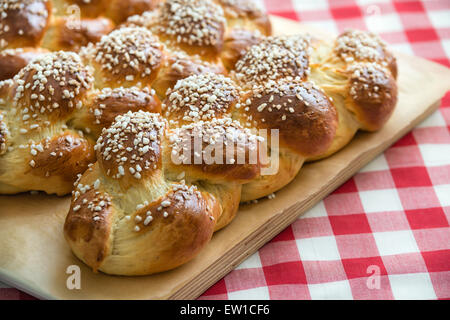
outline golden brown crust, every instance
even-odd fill
[[[168,0],[153,12],[146,12],[139,16],[131,16],[125,25],[132,26],[139,26],[147,28],[159,36],[160,40],[171,50],[178,51],[183,51],[191,56],[198,55],[205,61],[217,63],[221,57],[226,38],[228,42],[226,50],[230,53],[223,55],[225,65],[231,66],[238,59],[237,54],[243,54],[243,50],[254,44],[253,38],[260,35],[271,35],[271,25],[268,15],[255,6],[254,1],[241,1],[219,0],[214,1],[200,0]],[[244,36],[241,30],[246,30],[250,33]],[[230,62],[226,59],[235,59]]]
[[[225,37],[224,43],[224,47],[221,54],[221,58],[225,67],[229,70],[233,70],[238,60],[242,58],[250,47],[257,44],[261,41],[262,37],[260,33],[248,30],[247,29],[235,28],[230,31]]]
[[[90,139],[96,139],[102,127],[110,125],[114,117],[124,112],[140,110],[160,112],[159,100],[152,94],[149,101],[144,93],[151,85],[163,66],[167,72],[161,81],[166,88],[171,87],[180,79],[192,74],[227,73],[217,58],[217,51],[223,41],[226,23],[221,6],[211,1],[199,0],[194,4],[186,0],[188,9],[182,13],[189,19],[208,24],[211,28],[206,33],[200,26],[193,26],[198,42],[183,41],[173,46],[158,39],[150,33],[154,26],[150,23],[147,30],[141,30],[130,36],[131,41],[121,48],[125,27],[101,38],[118,36],[104,46],[92,44],[83,49],[83,61],[76,54],[64,52],[46,53],[32,58],[25,55],[26,50],[30,55],[36,46],[36,51],[57,50],[78,50],[80,46],[95,42],[113,27],[111,20],[123,20],[126,15],[153,8],[159,0],[140,0],[118,1],[92,0],[88,2],[83,0],[25,0],[17,2],[13,0],[1,0],[2,19],[18,20],[12,17],[25,17],[24,23],[35,23],[33,27],[41,26],[43,35],[34,36],[35,45],[17,49],[16,53],[23,50],[25,54],[3,62],[16,69],[22,68],[12,81],[1,82],[0,103],[9,112],[3,113],[6,118],[2,126],[2,152],[11,153],[7,158],[15,156],[19,147],[27,145],[24,141],[38,141],[43,138],[47,141],[59,136],[67,130],[84,135]],[[134,85],[143,92],[130,96],[111,97],[102,102],[96,95],[103,89],[126,90]],[[200,50],[211,57],[192,57],[172,50],[178,46]],[[117,76],[107,83],[103,68],[112,51],[112,57],[106,64],[116,65],[116,71],[106,70]],[[51,192],[64,183],[59,177],[50,177],[49,183],[55,184],[52,188],[42,187]],[[240,7],[242,18],[258,15]],[[38,183],[25,184],[25,188],[35,188]],[[155,12],[163,19],[163,8]],[[2,32],[10,32],[11,28],[2,26]],[[15,117],[18,125],[9,126]],[[32,164],[36,167],[36,160],[26,159],[27,163],[33,160]],[[168,16],[178,16],[178,12],[172,12]],[[80,12],[81,21],[74,20]],[[14,31],[21,36],[24,30]],[[9,125],[7,136],[3,131]],[[128,71],[140,73],[138,77]],[[195,14],[200,12],[205,17],[200,17]],[[183,36],[189,34],[179,29]],[[1,69],[5,72],[9,72],[6,67]],[[19,25],[18,21],[12,21],[15,25]],[[10,46],[23,46],[19,43]],[[215,61],[208,64],[205,60]],[[65,185],[61,190],[68,190]],[[204,43],[206,48],[200,48]],[[177,5],[176,0],[171,3]],[[77,28],[78,21],[81,28]]]
[[[194,187],[188,187],[182,184],[172,184],[171,189],[163,196],[142,207],[118,223],[118,228],[114,235],[114,242],[113,253],[106,258],[100,268],[101,271],[111,274],[130,275],[145,275],[172,269],[194,258],[199,252],[210,240],[215,226],[215,221],[220,213],[220,208],[213,196],[199,191]]]
[[[127,18],[132,16],[141,14],[144,12],[154,10],[157,6],[163,0],[112,0],[109,4],[106,14],[109,17],[117,24],[124,22]]]
[[[0,81],[0,106],[4,107],[6,100],[8,100],[12,89],[11,89],[14,85],[14,83],[12,79],[6,79],[8,80]]]
[[[139,229],[134,231],[139,234],[152,233],[156,229],[163,230],[167,235],[169,247],[161,253],[161,259],[166,261],[163,263],[158,261],[156,271],[160,271],[170,269],[184,263],[189,260],[199,252],[210,239],[214,230],[215,220],[219,215],[219,210],[215,205],[211,205],[213,197],[195,190],[190,190],[186,186],[173,184],[171,189],[167,194],[139,210],[132,217]],[[141,219],[135,219],[138,215]],[[151,215],[151,219],[146,220]]]
[[[298,174],[305,160],[304,157],[286,148],[281,147],[277,156],[278,158],[278,167],[276,171],[272,172],[272,174],[263,174],[246,184],[242,185],[241,202],[246,202],[272,195],[290,183]]]
[[[392,76],[393,76],[394,80],[397,80],[398,74],[398,67],[397,62],[395,57],[392,53],[388,51],[386,55],[387,57],[388,64],[388,68],[391,72]]]
[[[213,195],[217,200],[220,205],[221,209],[221,213],[218,219],[216,219],[216,224],[214,230],[215,232],[223,228],[232,222],[238,211],[241,198],[241,192],[242,188],[240,183],[218,184],[213,184],[203,181],[197,184],[200,186],[198,187]]]
[[[226,21],[221,7],[211,1],[205,0],[167,0],[162,4],[158,18],[158,22],[155,26],[155,32],[166,42],[170,42],[169,46],[173,46],[182,50],[191,55],[199,55],[204,59],[208,61],[216,61],[223,45]]]
[[[73,183],[79,173],[85,171],[88,167],[89,163],[95,160],[93,149],[93,142],[87,140],[72,132],[65,132],[51,137],[46,137],[39,141],[35,142],[31,140],[27,143],[18,145],[8,143],[7,148],[7,152],[0,157],[0,192],[3,194],[12,194],[34,190],[42,190],[49,194],[65,195],[71,191],[73,187]],[[73,142],[66,141],[67,138],[72,139]]]
[[[99,41],[103,35],[110,33],[114,27],[113,23],[109,19],[103,18],[84,18],[74,22],[73,19],[62,17],[60,18],[56,18],[51,25],[44,38],[43,45],[46,48],[53,51],[61,50],[68,51],[79,51],[82,47],[87,45],[90,43],[95,43]]]
[[[35,47],[39,45],[48,25],[51,11],[51,5],[50,1],[42,0],[26,0],[22,1],[10,0],[0,0],[0,24],[3,28],[0,28],[0,49],[24,47]]]
[[[355,64],[351,69],[352,73],[349,86],[349,98],[353,102],[349,102],[347,107],[355,114],[357,118],[363,125],[363,129],[372,131],[380,129],[389,118],[397,102],[397,87],[396,82],[392,75],[385,69],[376,64],[368,63]]]
[[[31,123],[35,121],[34,113],[40,118],[45,115],[52,122],[63,119],[72,113],[82,105],[82,101],[85,97],[89,89],[91,89],[93,80],[88,69],[81,63],[81,59],[75,53],[59,51],[59,52],[46,54],[34,60],[30,63],[17,74],[15,78],[16,85],[13,92],[13,99],[15,104],[22,109],[23,115],[29,114],[28,118]]]
[[[263,87],[259,87],[243,98],[243,114],[249,125],[267,129],[279,129],[280,145],[288,148],[304,156],[311,156],[319,154],[327,149],[333,140],[337,126],[337,114],[334,105],[320,89],[309,82],[287,81],[281,81],[280,83],[270,82]]]
[[[267,36],[270,35],[272,30],[270,20],[267,14],[257,7],[255,1],[241,0],[218,0],[218,3],[222,5],[226,17],[230,24],[234,25],[254,25],[260,33]]]
[[[86,116],[83,120],[84,122],[81,127],[90,128],[90,133],[94,133],[95,136],[99,136],[103,128],[111,127],[110,126],[117,116],[127,113],[129,111],[134,112],[140,110],[155,113],[161,113],[161,104],[159,98],[156,96],[154,91],[146,88],[142,89],[134,87],[128,88],[103,89],[100,93],[96,93],[94,99],[89,104]]]
[[[111,235],[113,220],[111,200],[108,194],[99,191],[93,188],[84,192],[80,192],[83,188],[77,188],[73,197],[70,208],[64,224],[64,231],[65,237],[71,246],[76,249],[75,251],[85,263],[92,267],[96,272],[107,255],[109,250],[109,239]]]
[[[21,0],[1,0],[0,5],[0,49],[11,48],[38,47],[40,46],[54,51],[58,50],[77,51],[82,47],[92,42],[97,42],[104,35],[112,31],[116,24],[123,22],[131,15],[140,14],[147,10],[153,10],[161,0],[116,0],[112,1],[102,0]]]
[[[26,47],[27,48],[8,49],[0,52],[0,81],[3,80],[12,78],[15,75],[32,60],[41,56],[49,52],[45,49]]]

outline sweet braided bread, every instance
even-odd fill
[[[267,18],[244,1],[167,0],[155,10],[132,17],[98,42],[82,48],[80,54],[57,52],[33,60],[11,80],[3,81],[0,86],[0,194],[32,190],[63,194],[72,191],[72,200],[64,227],[65,237],[75,255],[95,270],[117,275],[145,275],[172,269],[194,258],[209,241],[214,233],[232,221],[240,203],[271,195],[292,181],[306,161],[317,160],[335,153],[347,144],[358,130],[374,131],[382,128],[395,107],[397,96],[395,58],[375,34],[349,30],[331,41],[302,36],[263,37],[269,31]]]

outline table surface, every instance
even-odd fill
[[[358,173],[203,294],[199,299],[450,299],[450,93],[446,94],[439,110]],[[399,1],[385,0],[258,0],[260,4],[270,13],[321,27],[337,33],[349,28],[366,29],[377,33],[397,50],[429,59],[450,67],[450,0]],[[25,293],[0,283],[0,299],[34,299]]]

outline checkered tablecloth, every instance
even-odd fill
[[[200,299],[440,299],[450,299],[450,94],[446,95],[439,110],[307,213],[202,295]],[[378,33],[397,50],[416,55],[450,66],[450,0],[403,1],[381,0],[259,0],[260,4],[273,14],[316,25],[337,33],[348,28],[368,29]],[[33,297],[0,284],[0,299],[28,299]]]

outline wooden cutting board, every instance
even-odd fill
[[[53,196],[24,194],[13,196],[0,196],[0,280],[40,298],[59,299],[192,299],[198,297],[209,287],[224,276],[250,255],[284,229],[302,214],[352,176],[362,167],[432,113],[439,105],[439,101],[450,87],[450,70],[440,65],[415,57],[397,54],[399,66],[399,103],[391,119],[383,129],[376,133],[358,133],[354,140],[343,150],[327,159],[305,165],[296,179],[289,185],[278,192],[275,199],[261,201],[257,204],[242,206],[236,218],[229,226],[215,234],[211,242],[194,260],[172,271],[146,277],[120,277],[94,273],[73,256],[63,237],[62,226],[70,201],[68,197],[60,198]],[[331,36],[324,32],[283,19],[273,17],[275,34],[313,32],[317,35]],[[69,290],[66,285],[68,275],[65,270],[72,265],[80,266],[81,273],[81,289]]]

